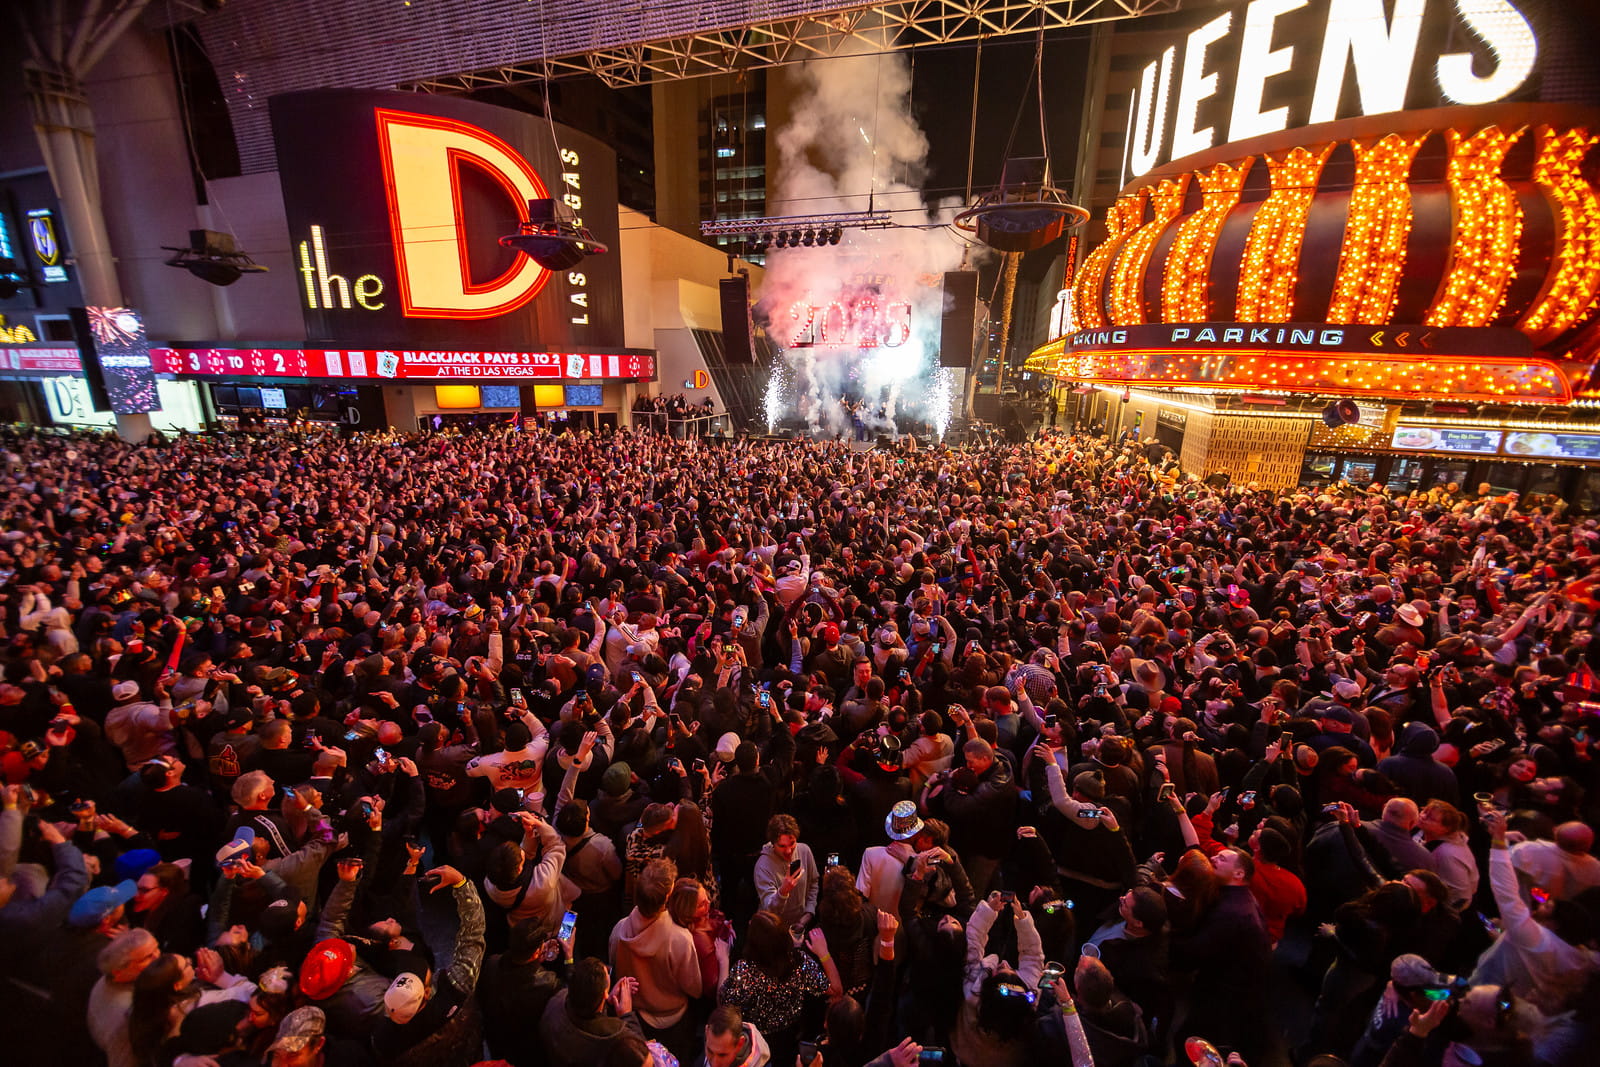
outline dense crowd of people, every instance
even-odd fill
[[[1049,432],[1027,443],[857,451],[841,441],[690,442],[639,432],[552,435],[504,429],[461,435],[222,435],[135,446],[107,436],[0,435],[0,774],[0,1060],[127,1067],[362,1064],[685,1067],[1228,1063],[1377,1066],[1578,1063],[1600,1017],[1600,860],[1593,855],[1597,523],[1485,492],[1391,495],[1374,486],[1287,493],[1198,483],[1133,443]]]

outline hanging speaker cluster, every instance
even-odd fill
[[[1322,419],[1329,428],[1338,428],[1342,426],[1355,424],[1360,421],[1361,413],[1359,406],[1354,400],[1347,398],[1331,402],[1322,410]]]

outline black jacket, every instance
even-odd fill
[[[757,854],[767,841],[766,825],[775,808],[775,785],[759,770],[749,773],[737,773],[723,781],[716,788],[711,798],[712,820],[711,838],[713,851],[720,856],[741,856]]]
[[[1003,760],[997,759],[979,780],[975,789],[967,793],[956,792],[948,783],[934,799],[934,806],[942,811],[950,821],[952,844],[963,853],[999,860],[1009,855],[1016,837],[1018,791],[1008,766]]]

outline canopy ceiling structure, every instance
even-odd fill
[[[394,88],[451,93],[585,73],[614,86],[681,79],[796,62],[849,49],[876,52],[1056,29],[1177,10],[1183,0],[887,0],[866,4],[817,0],[342,0],[212,0],[205,4],[177,3],[165,10],[174,18],[193,16],[228,101],[245,173],[262,172],[275,166],[265,101],[279,93],[321,87]]]

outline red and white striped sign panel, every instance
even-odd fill
[[[497,380],[653,380],[656,374],[655,355],[642,352],[608,353],[510,352],[424,350],[329,349],[151,348],[152,363],[158,372],[182,375],[411,380],[490,379]]]

